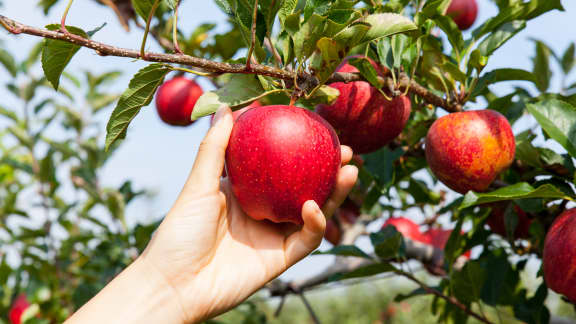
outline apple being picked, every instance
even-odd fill
[[[486,223],[494,233],[498,234],[503,237],[507,237],[507,234],[505,220],[505,214],[508,203],[504,202],[491,204],[492,211],[488,218]],[[530,237],[529,231],[533,220],[529,218],[527,214],[519,207],[515,204],[513,208],[518,218],[518,223],[515,229],[513,237],[515,239],[525,239]]]
[[[391,101],[386,99],[378,90],[365,81],[358,81],[349,83],[337,82],[328,85],[339,90],[340,94],[336,101],[331,105],[322,104],[317,106],[317,112],[335,128],[342,144],[350,146],[356,154],[363,154],[375,151],[389,143],[401,133],[410,115],[411,109],[411,102],[407,96],[401,95],[394,97]],[[358,56],[353,56],[345,59],[337,71],[342,72],[359,72],[355,67],[347,63],[351,58],[358,58]],[[377,71],[382,71],[371,59],[370,61]]]
[[[402,234],[402,236],[411,240],[423,243],[427,243],[425,236],[421,232],[418,224],[407,218],[401,217],[396,217],[394,218],[390,218],[383,224],[382,228],[389,226],[394,226],[398,232]]]
[[[576,208],[567,210],[558,216],[547,233],[544,245],[543,256],[543,262],[544,278],[546,283],[549,288],[558,293],[563,295],[573,303],[576,303]]]
[[[346,224],[350,225],[355,223],[357,218],[360,216],[360,209],[356,203],[352,199],[347,198],[339,208],[331,219],[327,220],[326,228],[324,238],[333,245],[337,245],[341,242],[342,238],[342,231],[337,224],[335,220],[337,218],[341,225]]]
[[[291,222],[297,224],[303,224],[301,213],[303,204],[308,200],[314,200],[319,206],[323,205],[333,190],[341,161],[340,143],[334,130],[326,121],[316,114],[300,107],[277,105],[252,108],[243,113],[234,124],[226,153],[226,168],[233,192],[243,210],[251,217],[257,220],[269,220],[275,222]]]
[[[515,152],[515,141],[509,121],[501,114],[493,110],[480,110],[454,113],[441,117],[433,123],[426,137],[426,159],[434,175],[447,186],[455,191],[463,194],[471,190],[478,192],[485,191],[501,172],[508,168],[514,160]]]
[[[170,125],[177,126],[187,126],[193,123],[191,116],[193,109],[199,97],[203,94],[203,90],[195,81],[182,77],[176,77],[165,82],[159,88],[156,97],[156,106],[158,114],[162,121]]]
[[[478,6],[476,0],[452,0],[446,12],[446,14],[452,18],[460,30],[466,30],[470,28],[474,23],[477,17],[478,11]]]
[[[20,294],[14,301],[9,311],[9,317],[11,324],[21,324],[21,318],[26,309],[30,306],[30,305],[25,294]]]

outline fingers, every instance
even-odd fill
[[[330,218],[336,210],[342,203],[346,197],[353,187],[356,182],[358,174],[358,170],[355,166],[351,165],[347,165],[341,168],[337,176],[336,184],[332,194],[329,198],[324,205],[322,210],[326,217]]]
[[[342,165],[344,165],[348,164],[351,160],[353,156],[353,152],[351,148],[350,147],[345,145],[341,145],[341,155]]]
[[[326,225],[326,219],[320,208],[318,206],[313,200],[310,200],[305,202],[302,208],[302,216],[304,223],[303,227],[298,231],[292,234],[286,239],[285,248],[285,259],[287,268],[291,266],[315,250],[321,243],[324,233]]]
[[[233,120],[232,113],[229,107],[222,107],[217,112],[211,127],[200,145],[194,165],[183,192],[188,190],[201,191],[217,191],[219,187],[220,179],[224,166],[226,149],[233,125]]]

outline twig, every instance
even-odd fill
[[[146,24],[145,31],[144,33],[140,51],[140,55],[143,59],[144,58],[146,57],[146,53],[145,49],[148,35],[149,34],[152,17],[154,16],[155,12],[158,7],[160,3],[160,0],[155,0],[155,1],[152,6],[147,19]]]
[[[251,45],[248,51],[247,57],[246,60],[246,70],[248,71],[250,70],[251,60],[252,55],[255,47],[256,39],[257,14],[258,12],[258,0],[255,0],[254,3],[253,15],[253,19],[251,29]]]
[[[178,20],[178,9],[180,2],[180,0],[176,2],[174,17],[173,26],[173,44],[175,53],[180,54],[184,54],[180,48],[178,42],[177,24]]]
[[[274,317],[278,318],[282,310],[286,300],[286,296],[282,296],[278,306],[274,313]]]
[[[300,292],[299,295],[302,301],[310,315],[310,316],[315,324],[319,324],[321,323],[314,311],[312,307],[305,296],[304,293]]]
[[[222,63],[187,55],[146,52],[142,55],[139,51],[112,46],[73,34],[67,34],[57,31],[51,31],[46,29],[29,26],[0,15],[0,24],[12,34],[25,34],[64,41],[95,50],[99,55],[125,57],[144,60],[150,62],[172,63],[201,68],[206,71],[220,73],[238,73],[264,75],[290,82],[296,80],[300,84],[306,84],[309,89],[314,89],[319,83],[317,78],[307,73],[298,73],[261,64],[251,64],[250,70],[246,70],[246,65],[240,64]],[[410,85],[410,93],[417,95],[429,103],[442,108],[449,112],[456,112],[462,109],[461,105],[437,96],[424,87],[412,80],[404,73],[399,73],[399,89],[401,90]],[[326,83],[341,82],[366,81],[360,73],[338,73],[333,74]]]
[[[460,309],[464,312],[473,317],[484,323],[491,324],[493,323],[484,316],[475,312],[471,309],[457,300],[457,299],[451,296],[448,296],[437,290],[428,286],[411,274],[402,270],[398,270],[397,273],[409,279],[419,285],[423,289],[429,293],[437,296],[452,304]]]
[[[66,22],[67,16],[73,2],[73,0],[69,0],[69,1],[65,9],[61,19],[61,26],[60,28],[62,32],[66,34],[69,33],[66,27]]]
[[[281,57],[277,51],[273,43],[272,42],[271,37],[268,35],[264,40],[264,44],[267,48],[272,53],[275,60],[275,66],[278,67],[282,66],[283,62]]]

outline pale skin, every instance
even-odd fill
[[[322,240],[326,224],[326,217],[330,217],[346,197],[356,181],[358,172],[355,166],[347,165],[353,155],[349,147],[342,146],[342,166],[337,176],[337,183],[331,196],[321,210],[313,200],[307,201],[302,208],[303,226],[256,221],[244,213],[231,192],[228,180],[221,177],[225,160],[225,152],[233,123],[230,108],[224,107],[218,111],[211,128],[201,144],[196,160],[188,179],[174,205],[158,228],[144,252],[128,267],[69,319],[65,323],[195,323],[214,317],[238,305],[270,281],[316,249]]]

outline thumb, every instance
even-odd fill
[[[229,139],[233,126],[233,119],[231,109],[227,106],[222,106],[216,113],[211,127],[204,138],[199,147],[195,162],[183,192],[188,189],[196,191],[216,191],[219,189],[220,177],[224,168],[225,158],[225,154]]]

